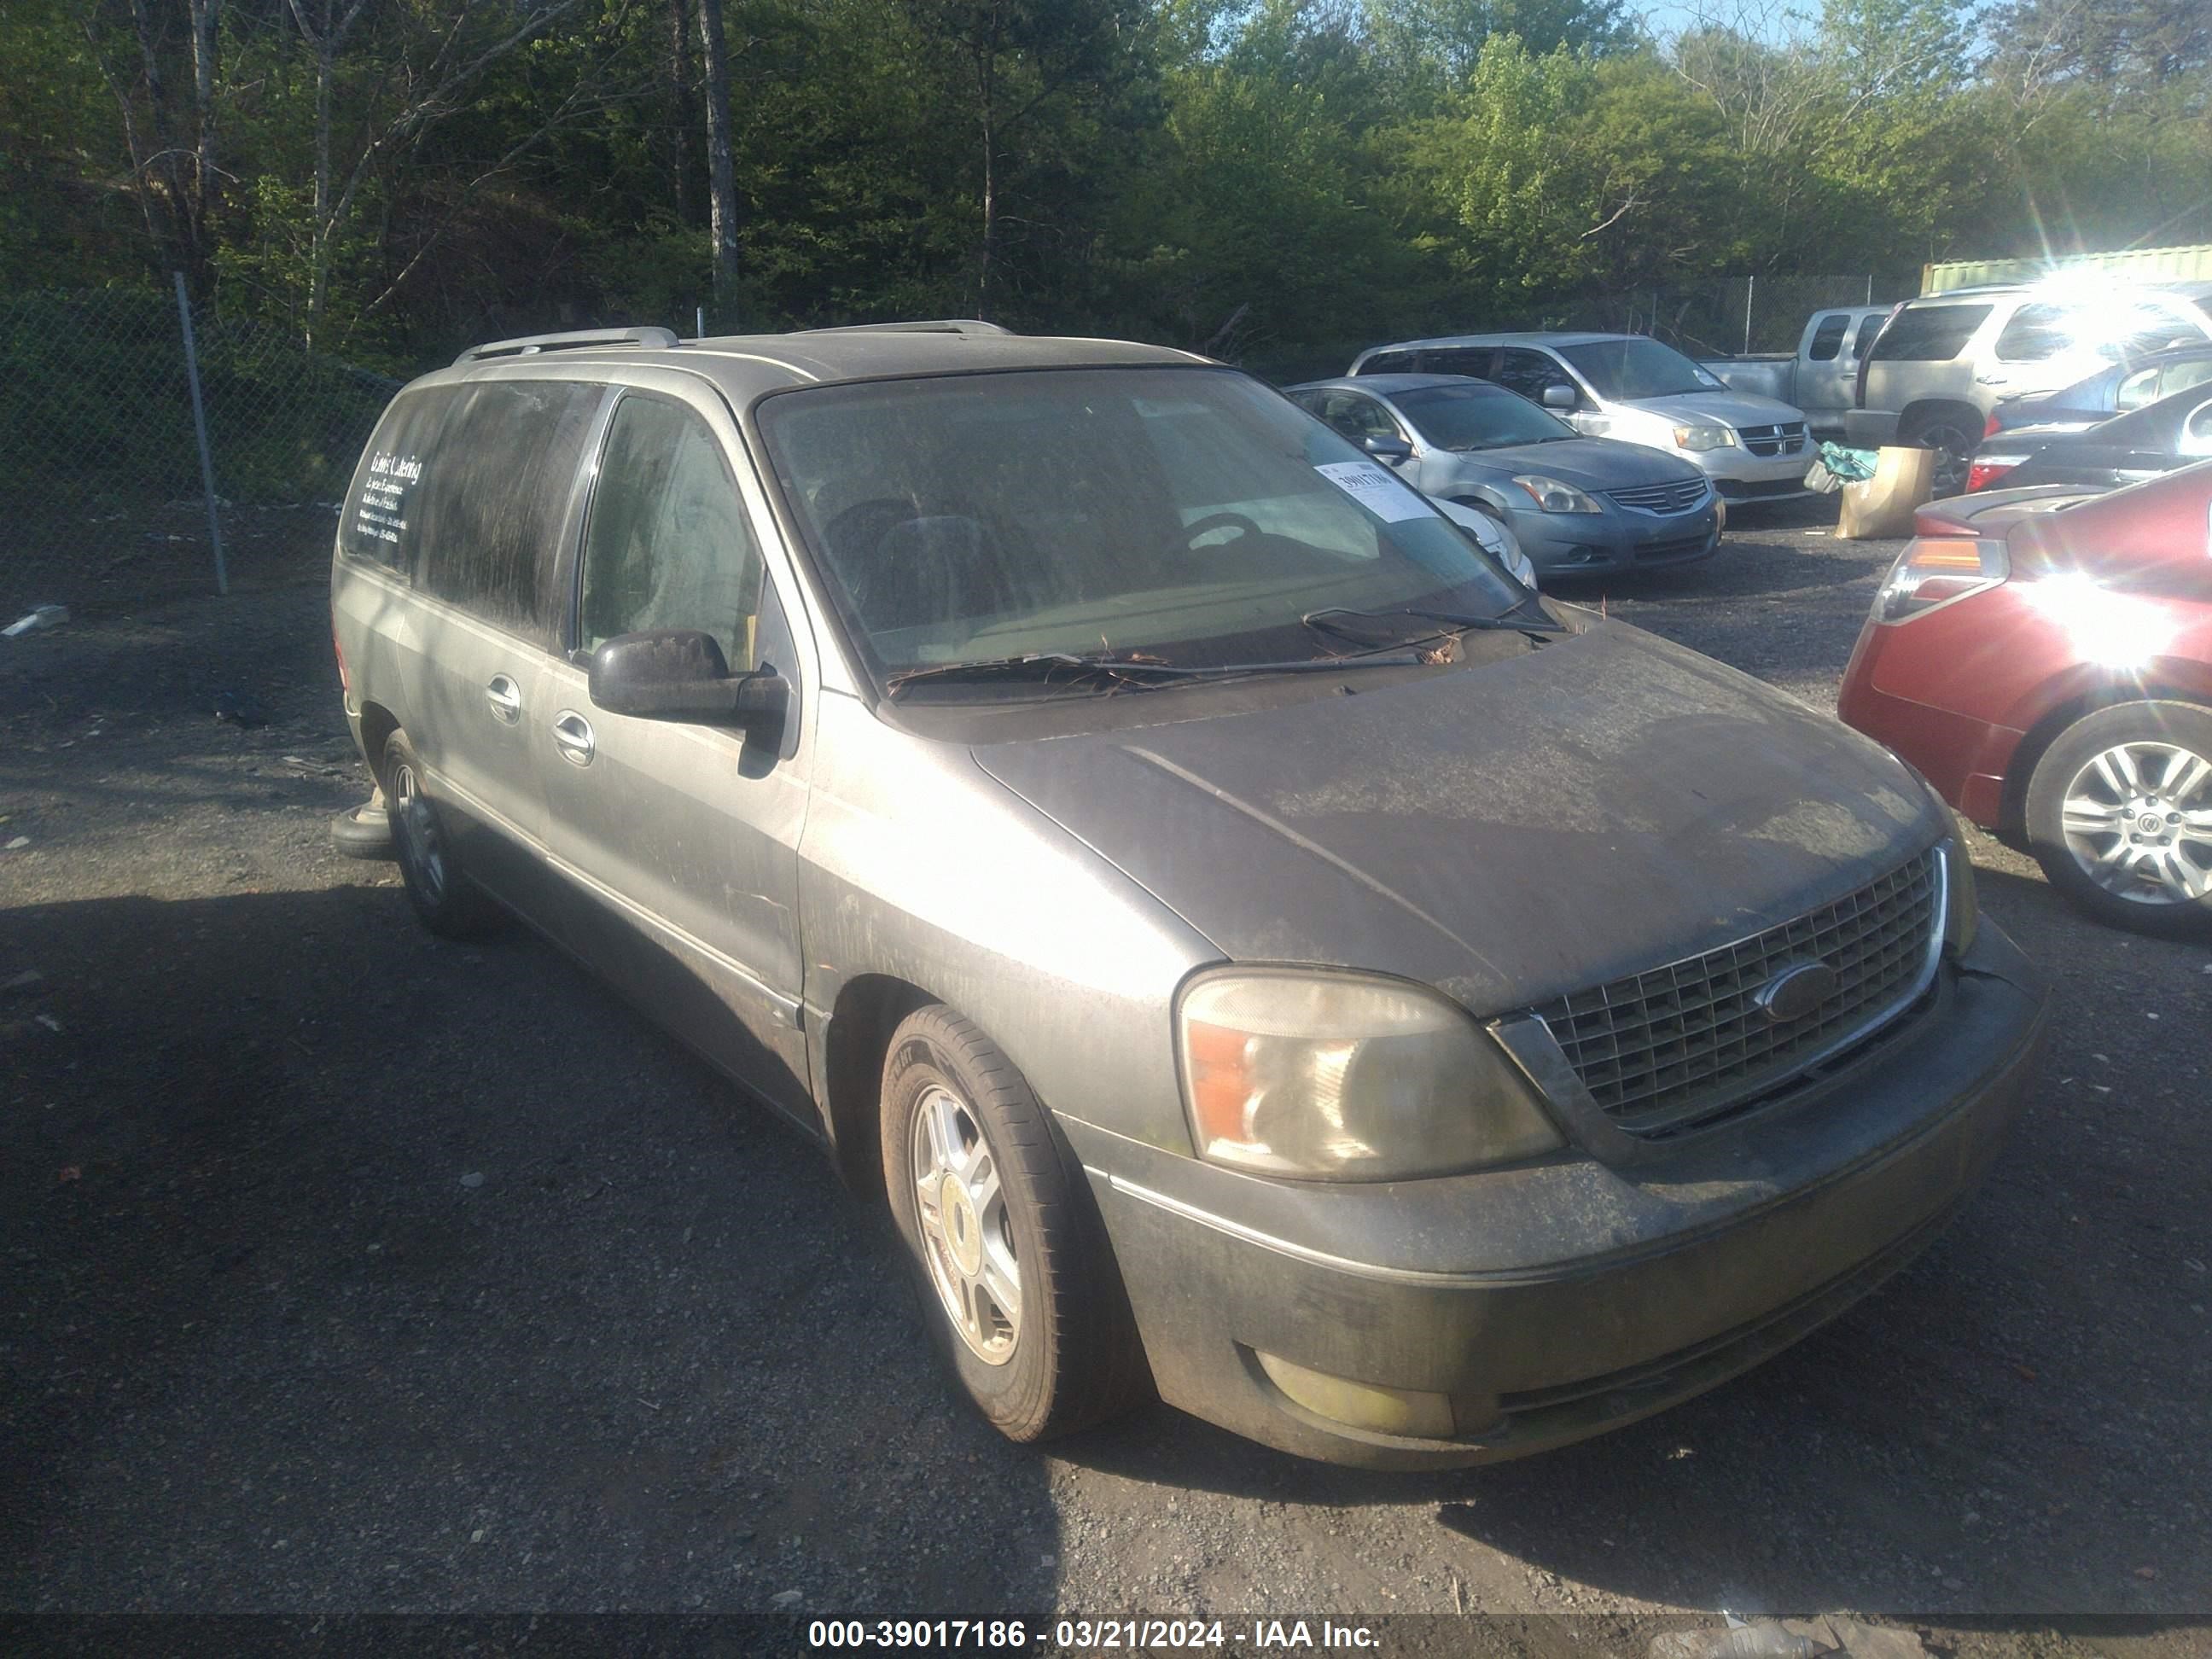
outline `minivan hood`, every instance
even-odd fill
[[[1674,394],[1662,397],[1622,401],[1631,406],[1686,422],[1720,423],[1737,428],[1802,422],[1807,419],[1802,410],[1772,398],[1733,391],[1715,390]]]
[[[1848,893],[1944,834],[1945,822],[1905,767],[1868,739],[1750,678],[1621,623],[1594,622],[1588,632],[1526,653],[1404,682],[1252,712],[977,748],[982,768],[1122,870],[1234,960],[1348,965],[1438,984],[1480,1015],[1500,1012],[1656,966],[1765,928]]]

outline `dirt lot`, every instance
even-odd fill
[[[0,592],[76,605],[68,629],[0,645],[0,843],[1,975],[43,977],[0,997],[0,1610],[760,1609],[787,1590],[806,1613],[1452,1612],[1599,1614],[1486,1639],[1566,1650],[1627,1650],[1667,1612],[1863,1608],[1907,1613],[1963,1651],[2009,1641],[1992,1614],[2195,1614],[2212,1608],[2211,950],[2130,939],[2076,921],[2022,859],[1979,842],[1984,905],[2059,981],[2054,1041],[2019,1136],[1984,1194],[1933,1251],[1872,1302],[1752,1376],[1647,1423],[1542,1459],[1441,1477],[1380,1477],[1308,1465],[1235,1440],[1163,1407],[1041,1455],[1001,1444],[953,1402],[878,1232],[818,1158],[570,965],[520,933],[461,949],[414,927],[389,867],[334,857],[325,822],[364,788],[340,716],[318,561],[328,517],[305,511],[269,526],[237,597],[143,599],[127,579],[68,589],[69,561],[9,572]],[[1607,607],[1826,706],[1890,545],[1836,543],[1814,512],[1737,524],[1713,563],[1605,594]],[[2180,1653],[2204,1631],[2032,1642]],[[225,690],[263,704],[268,724],[246,730],[210,717]],[[126,572],[144,543],[82,551]]]

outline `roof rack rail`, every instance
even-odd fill
[[[805,333],[911,332],[988,335],[1009,335],[1014,331],[996,324],[972,318],[885,322],[833,326],[799,331]]]
[[[545,352],[629,344],[664,350],[678,345],[678,337],[666,327],[647,326],[637,328],[568,331],[517,337],[473,346],[455,358],[455,366],[494,358],[530,356]]]

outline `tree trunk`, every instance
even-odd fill
[[[218,112],[215,88],[220,0],[190,0],[196,127],[196,190],[191,207],[193,246],[202,252],[213,249],[215,204],[218,198]],[[210,273],[204,269],[189,274],[194,281],[196,295],[204,297]]]
[[[667,9],[669,29],[665,66],[672,117],[666,158],[675,215],[680,223],[690,224],[696,216],[690,175],[690,137],[696,115],[693,94],[693,71],[690,46],[689,0],[669,0]]]
[[[200,254],[192,237],[179,150],[173,135],[153,21],[145,0],[131,0],[130,9],[140,53],[155,153],[142,167],[137,188],[161,201],[166,252],[172,269],[184,269],[195,278],[201,270]],[[167,183],[157,192],[152,174],[157,161]]]
[[[997,232],[995,70],[1001,46],[1001,17],[995,4],[991,9],[988,30],[975,52],[982,154],[981,200],[982,221],[979,262],[976,315],[981,320],[991,320]]]
[[[331,106],[335,50],[329,13],[326,8],[324,31],[316,41],[316,88],[314,173],[310,250],[310,278],[304,342],[311,350],[316,344],[326,300],[333,226],[331,221]]]
[[[699,0],[706,108],[715,327],[728,327],[738,275],[737,212],[731,143],[728,68],[720,0]]]

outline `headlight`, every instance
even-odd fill
[[[1972,861],[1963,823],[1953,814],[1953,835],[1942,844],[1946,869],[1948,901],[1945,927],[1945,946],[1954,956],[1962,955],[1972,948],[1978,929],[1978,901]]]
[[[1675,425],[1671,430],[1677,447],[1693,452],[1702,452],[1732,447],[1737,443],[1736,434],[1730,428],[1722,426],[1702,424]]]
[[[1511,529],[1491,514],[1471,508],[1449,499],[1431,497],[1431,503],[1446,520],[1469,535],[1480,547],[1525,586],[1533,590],[1539,586],[1534,563],[1522,549]]]
[[[1210,1161],[1267,1174],[1341,1180],[1383,1180],[1447,1174],[1531,1156],[1562,1143],[1504,1051],[1457,1006],[1419,987],[1381,978],[1314,970],[1257,969],[1217,972],[1192,982],[1181,999],[1176,1019],[1182,1080],[1197,1148]]]
[[[1602,511],[1599,504],[1585,493],[1558,478],[1545,475],[1517,475],[1511,480],[1532,496],[1541,512],[1564,514],[1596,514]]]

